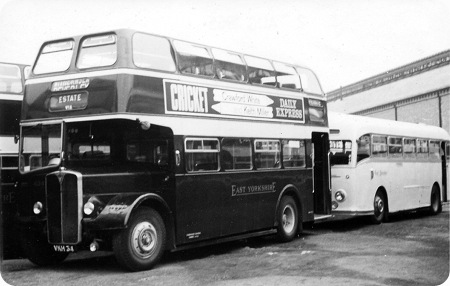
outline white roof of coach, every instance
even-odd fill
[[[363,135],[368,133],[418,138],[425,138],[450,141],[450,134],[440,127],[428,125],[420,123],[412,123],[390,120],[374,118],[365,116],[361,116],[330,112],[328,118],[331,137],[337,137],[343,139],[356,139]],[[339,129],[339,135],[333,135],[335,129]]]

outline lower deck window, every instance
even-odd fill
[[[248,170],[252,169],[252,156],[251,143],[250,139],[224,138],[222,141],[222,159],[221,164],[224,170]]]
[[[256,168],[265,169],[276,168],[280,168],[280,142],[277,140],[255,140],[255,160]]]
[[[186,162],[186,169],[188,172],[205,171],[219,171],[219,143],[218,139],[187,138],[185,142]]]
[[[298,167],[306,167],[306,153],[305,142],[302,140],[282,140],[283,152],[283,164],[285,168]]]

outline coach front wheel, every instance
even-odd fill
[[[113,240],[113,249],[117,260],[121,266],[131,271],[147,270],[153,267],[159,260],[162,256],[165,248],[166,235],[166,231],[164,223],[159,213],[152,209],[148,208],[142,208],[133,213],[127,228],[116,234]]]
[[[387,219],[387,203],[386,198],[384,194],[381,190],[378,190],[375,195],[373,203],[374,213],[371,217],[371,221],[376,224],[379,224]]]

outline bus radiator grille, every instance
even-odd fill
[[[76,174],[60,172],[54,172],[56,173],[49,174],[46,179],[47,216],[48,238],[49,243],[56,244],[75,244],[80,241],[81,231],[80,223],[81,221],[81,215],[80,211],[81,207],[80,202],[79,182]]]

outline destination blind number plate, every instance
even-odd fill
[[[53,250],[56,252],[75,252],[75,249],[73,245],[53,245]]]
[[[55,95],[50,98],[50,105],[49,110],[52,112],[59,112],[66,111],[81,110],[87,108],[88,98],[88,92],[84,91],[76,92],[68,94],[59,95]]]

